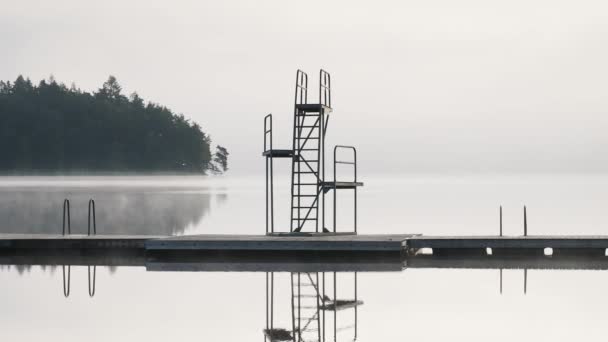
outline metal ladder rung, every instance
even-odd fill
[[[318,219],[316,218],[305,218],[307,219],[302,218],[300,219],[296,218],[291,219],[294,221],[309,221],[307,220],[315,221]]]

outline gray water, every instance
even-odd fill
[[[0,269],[0,335],[3,341],[75,341],[194,340],[227,341],[262,340],[266,322],[265,273],[150,272],[143,267],[97,267],[95,297],[88,296],[87,267],[71,266],[70,297],[64,297],[61,266],[53,267],[2,265]],[[606,317],[608,273],[604,271],[552,270],[528,270],[527,293],[523,292],[523,270],[505,270],[501,295],[498,270],[434,269],[406,269],[400,272],[358,273],[358,299],[364,302],[357,310],[357,332],[359,341],[419,339],[430,340],[505,341],[538,339],[559,341],[602,338],[608,329],[602,324]],[[264,232],[264,188],[260,178],[158,177],[0,177],[0,233],[59,233],[61,229],[61,208],[64,197],[71,199],[73,232],[86,232],[87,199],[94,198],[97,205],[97,224],[99,234],[159,234],[236,233],[259,234]],[[608,178],[599,176],[533,176],[460,177],[368,177],[359,195],[359,233],[421,233],[431,235],[498,234],[498,206],[503,205],[505,235],[522,234],[522,205],[528,205],[528,234],[608,234]],[[277,273],[275,283],[275,326],[290,328],[290,274]],[[288,224],[288,179],[277,181],[276,226],[280,230]],[[343,195],[338,227],[348,227],[352,222],[348,195]],[[353,298],[352,274],[338,274],[341,294],[345,298]],[[338,322],[347,326],[355,320],[351,311],[339,311]],[[352,340],[352,329],[338,332],[338,341]]]

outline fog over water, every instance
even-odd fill
[[[89,268],[74,265],[70,269],[70,295],[65,297],[62,277],[67,276],[60,265],[55,267],[0,266],[0,319],[3,337],[15,341],[36,341],[43,337],[48,341],[167,340],[262,340],[265,324],[264,273],[186,272],[154,272],[142,267],[96,268],[95,297],[87,293]],[[489,335],[496,341],[547,339],[558,341],[577,340],[582,333],[588,339],[603,339],[607,300],[603,294],[608,280],[606,271],[527,270],[527,294],[523,292],[523,270],[503,270],[503,294],[499,290],[499,269],[419,269],[407,268],[400,272],[358,273],[358,299],[364,302],[357,311],[358,341],[397,340],[404,339],[487,341]],[[30,231],[58,232],[60,228],[61,206],[64,196],[72,199],[73,230],[84,232],[87,200],[92,197],[97,200],[99,232],[151,234],[235,233],[258,234],[264,231],[264,201],[263,184],[260,179],[185,177],[0,177],[0,232],[17,232],[21,226]],[[486,234],[498,233],[498,205],[502,203],[505,214],[505,234],[522,235],[522,204],[528,205],[530,234],[607,234],[605,206],[608,201],[608,178],[581,176],[453,177],[388,178],[366,175],[361,177],[366,183],[359,196],[359,229],[361,233]],[[290,328],[290,274],[278,272],[275,276],[275,327]],[[284,227],[288,221],[288,179],[277,179],[277,226]],[[352,273],[339,273],[338,299],[353,299]],[[343,310],[337,315],[339,327],[353,325],[353,311]],[[338,332],[339,341],[352,340],[352,329]],[[346,226],[349,214],[345,203],[342,221]],[[328,313],[327,323],[331,328],[333,316]]]

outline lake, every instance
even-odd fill
[[[301,340],[349,340],[368,341],[418,339],[427,341],[464,340],[470,341],[557,340],[601,339],[606,333],[603,323],[608,299],[602,294],[608,283],[608,273],[600,270],[528,270],[524,294],[524,270],[502,270],[502,290],[498,269],[404,269],[391,272],[326,273],[170,272],[149,270],[145,267],[112,267],[11,265],[1,264],[0,269],[0,336],[7,341],[134,341],[193,341],[262,341],[267,324],[267,279],[273,276],[273,328],[291,331],[295,315],[306,328]],[[86,233],[88,200],[95,199],[98,234],[178,235],[189,234],[264,234],[264,177],[132,176],[64,177],[0,177],[0,233],[61,233],[63,199],[70,198],[72,233]],[[527,175],[523,176],[377,176],[364,178],[365,186],[359,191],[358,233],[419,233],[427,235],[478,235],[499,234],[498,206],[502,204],[505,235],[523,234],[523,204],[528,208],[528,234],[607,234],[608,177],[589,175]],[[289,179],[282,178],[275,185],[275,225],[278,230],[289,230]],[[314,294],[324,277],[329,305],[320,310]],[[349,205],[340,205],[340,228],[352,224]]]

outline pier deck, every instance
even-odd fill
[[[309,235],[282,236],[276,235],[193,235],[150,240],[146,242],[146,250],[150,251],[159,250],[195,250],[199,251],[212,250],[268,251],[327,251],[378,252],[387,251],[400,253],[404,248],[408,239],[414,236],[410,234],[396,235],[331,235],[313,234]]]
[[[549,236],[545,235],[537,236],[440,236],[426,236],[421,235],[408,238],[408,247],[417,249],[422,248],[524,248],[608,248],[608,236]]]
[[[0,234],[0,251],[21,250],[92,250],[97,251],[123,249],[144,252],[166,252],[187,253],[196,252],[257,253],[267,253],[270,258],[276,257],[276,253],[300,255],[304,252],[327,254],[345,253],[351,255],[358,253],[376,254],[405,253],[412,255],[424,252],[439,256],[446,256],[467,254],[476,255],[508,255],[529,254],[538,255],[546,253],[545,249],[550,248],[553,255],[584,255],[605,256],[608,248],[608,236],[426,236],[411,234],[384,235],[324,234],[307,234],[291,235],[287,234],[265,235],[198,235],[176,236],[124,235],[94,235],[12,234]]]
[[[158,239],[166,236],[138,235],[85,235],[73,234],[69,235],[53,234],[0,234],[0,250],[14,249],[19,250],[25,249],[38,250],[65,249],[137,249],[144,250],[146,241],[152,239]]]

